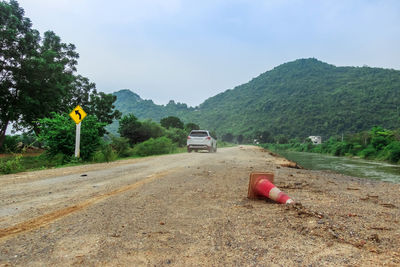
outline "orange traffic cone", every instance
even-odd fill
[[[268,198],[283,204],[288,204],[295,202],[288,196],[273,184],[274,178],[274,173],[256,172],[251,172],[250,177],[248,191],[248,199]]]

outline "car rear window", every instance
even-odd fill
[[[192,132],[191,131],[190,136],[195,137],[206,137],[208,136],[207,132]]]

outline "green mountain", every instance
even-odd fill
[[[186,104],[176,103],[172,101],[166,105],[156,105],[150,100],[144,100],[129,90],[122,90],[114,93],[117,97],[116,108],[124,113],[132,113],[141,119],[150,118],[157,121],[166,116],[179,116],[183,121],[197,123],[203,128],[214,130],[221,136],[227,133],[231,133],[236,136],[241,134],[249,140],[264,132],[268,132],[274,135],[282,134],[288,137],[305,137],[311,135],[320,135],[326,138],[333,135],[351,133],[367,130],[376,125],[391,129],[400,127],[400,71],[387,69],[364,67],[338,67],[313,59],[301,59],[283,64],[258,76],[247,83],[226,91],[208,99],[196,108],[189,108]]]
[[[138,95],[127,89],[124,89],[112,94],[117,96],[117,99],[115,103],[116,108],[124,114],[133,113],[137,117],[141,119],[152,119],[159,122],[163,118],[169,116],[175,116],[178,114],[186,114],[187,112],[194,111],[194,108],[190,108],[185,104],[180,103],[176,103],[172,100],[166,105],[159,105],[155,104],[152,100],[144,100]]]

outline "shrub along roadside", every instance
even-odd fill
[[[20,171],[23,169],[21,162],[22,155],[14,155],[14,156],[7,160],[0,159],[0,173],[8,174]]]
[[[169,138],[165,137],[160,137],[155,139],[151,138],[148,140],[143,142],[136,145],[133,150],[134,154],[141,156],[147,156],[154,155],[167,154],[171,153],[177,148]]]
[[[53,113],[51,118],[46,118],[39,120],[40,128],[39,140],[43,142],[47,148],[46,153],[49,157],[53,157],[60,153],[67,155],[74,155],[75,147],[75,123],[66,114],[62,115]],[[88,115],[82,122],[81,131],[81,140],[80,155],[83,160],[88,160],[101,144],[101,132],[105,125],[104,123],[99,122],[95,116]]]
[[[140,121],[133,115],[124,116],[121,120],[120,131],[121,137],[109,136],[101,137],[102,133],[100,130],[104,127],[104,123],[100,123],[96,117],[88,115],[82,122],[81,131],[81,158],[74,158],[75,140],[75,124],[70,119],[67,114],[59,114],[53,113],[51,118],[47,118],[39,120],[41,132],[38,140],[34,139],[33,141],[40,141],[42,145],[46,148],[46,152],[39,156],[28,157],[24,156],[17,158],[13,156],[11,157],[0,159],[0,174],[11,173],[28,170],[32,170],[69,165],[75,165],[85,163],[94,163],[114,161],[119,158],[147,156],[174,153],[186,152],[186,143],[188,132],[192,127],[199,128],[196,124],[188,124],[187,129],[175,128],[171,126],[168,129],[163,127],[159,124],[150,120]],[[14,147],[18,138],[10,137],[10,147]],[[219,142],[219,147],[223,146],[224,142]]]
[[[361,158],[387,161],[400,164],[400,130],[395,130],[395,131],[383,129],[382,127],[374,127],[370,130],[371,131],[348,135],[342,140],[342,138],[336,138],[332,137],[325,142],[319,145],[313,145],[310,140],[306,140],[305,142],[301,143],[295,140],[291,140],[290,144],[262,144],[263,147],[272,150],[287,150],[304,152],[321,153],[329,154],[337,156],[356,156]]]

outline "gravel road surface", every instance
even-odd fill
[[[178,154],[126,160],[103,164],[95,164],[0,176],[0,266],[52,266],[56,265],[109,266],[375,266],[379,265],[400,266],[400,185],[352,177],[331,173],[292,168],[294,164],[254,146],[241,146],[219,149],[217,153],[202,153]],[[247,195],[249,175],[252,171],[274,172],[276,185],[296,201],[296,205],[280,205],[267,200],[248,200]]]

